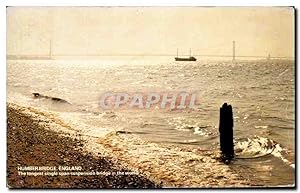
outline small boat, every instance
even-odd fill
[[[191,56],[191,48],[190,51],[190,56],[188,57],[178,57],[178,48],[177,50],[177,57],[175,57],[175,61],[196,61],[197,59],[195,57]]]

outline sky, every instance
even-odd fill
[[[177,47],[180,54],[188,54],[190,47],[194,55],[201,54],[232,55],[232,41],[236,41],[236,55],[257,56],[263,55],[294,57],[295,32],[294,19],[294,9],[287,7],[7,7],[7,54],[24,54],[45,55],[49,54],[51,40],[52,55],[100,55],[139,54],[143,55],[154,54],[176,54]]]

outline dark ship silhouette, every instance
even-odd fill
[[[175,57],[175,61],[196,61],[197,59],[195,57],[191,56],[191,48],[190,51],[190,56],[188,57],[178,57],[178,48],[177,50],[177,57]]]

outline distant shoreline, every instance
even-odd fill
[[[197,64],[203,62],[235,62],[233,63],[242,62],[254,61],[273,62],[280,62],[285,61],[295,63],[295,58],[291,57],[280,57],[268,59],[265,57],[240,57],[236,57],[235,61],[232,61],[232,58],[228,56],[223,57],[217,56],[218,57],[208,56],[199,56],[195,55],[198,61],[175,61],[175,56],[169,55],[111,55],[89,56],[71,56],[73,55],[67,56],[55,56],[50,57],[46,56],[30,56],[14,57],[8,56],[6,57],[7,61],[61,61],[59,60],[68,61],[80,60],[87,61],[115,61],[126,60],[135,61],[154,60],[160,62],[164,61],[173,62],[177,64],[184,63],[193,63]],[[181,56],[186,56],[185,54]]]

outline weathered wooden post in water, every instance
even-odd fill
[[[220,147],[222,154],[222,161],[226,162],[224,163],[228,163],[234,158],[234,154],[233,135],[233,116],[232,107],[231,105],[227,105],[227,103],[224,103],[220,109],[219,131],[220,135]]]

